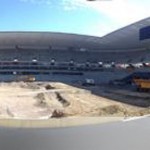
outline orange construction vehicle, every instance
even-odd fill
[[[21,76],[17,77],[17,80],[15,81],[19,81],[30,82],[34,82],[36,80],[34,76],[30,75],[26,76]]]
[[[134,83],[136,84],[138,92],[139,91],[150,91],[150,79],[133,79]]]

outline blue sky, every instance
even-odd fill
[[[62,32],[82,34],[98,36],[102,36],[110,32],[122,27],[139,20],[150,16],[149,5],[150,7],[150,0],[100,0],[96,2],[88,2],[85,0],[0,0],[0,31],[47,31]]]

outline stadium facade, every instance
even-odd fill
[[[105,36],[101,37],[97,37],[81,35],[69,34],[62,33],[42,32],[0,32],[0,81],[11,81],[15,80],[20,76],[24,76],[31,75],[35,76],[36,80],[41,81],[51,81],[74,82],[79,82],[89,78],[89,79],[93,79],[98,83],[105,83],[111,80],[118,79],[128,75],[129,74],[137,71],[141,71],[145,70],[149,71],[150,53],[150,17],[120,29]]]

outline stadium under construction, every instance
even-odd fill
[[[0,81],[15,81],[19,78],[23,76],[34,76],[37,81],[51,81],[72,82],[72,83],[85,81],[83,80],[88,79],[93,79],[97,84],[102,83],[107,83],[113,80],[121,79],[127,76],[136,72],[149,72],[150,70],[150,17],[120,29],[105,36],[101,37],[97,37],[81,35],[60,33],[46,32],[0,32]]]

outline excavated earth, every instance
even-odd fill
[[[90,88],[86,89],[80,85],[80,87],[68,85],[63,83],[53,82],[35,82],[31,83],[23,82],[13,82],[11,83],[0,83],[0,118],[8,118],[31,119],[45,119],[65,117],[75,117],[73,116],[79,117],[83,116],[87,117],[96,116],[124,116],[122,117],[131,116],[139,116],[144,115],[150,113],[149,107],[137,106],[126,103],[113,100],[113,96],[115,97],[119,94],[115,92],[109,97],[110,93],[109,91],[107,96],[106,88],[96,87],[99,94],[94,94]],[[120,94],[118,98],[124,98],[125,96],[120,97]]]

